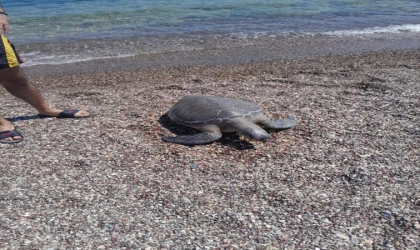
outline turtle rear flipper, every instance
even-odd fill
[[[257,121],[256,122],[262,125],[266,128],[271,129],[287,129],[292,127],[296,125],[298,121],[296,116],[295,115],[291,115],[287,118],[278,120],[272,120],[265,116],[260,119]]]
[[[222,133],[219,131],[215,131],[211,132],[206,132],[190,135],[185,135],[174,137],[166,136],[162,137],[162,141],[186,145],[194,145],[205,144],[210,143],[219,139],[222,137]]]

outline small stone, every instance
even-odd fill
[[[383,210],[385,211],[381,211],[381,215],[385,217],[389,217],[392,216],[392,212],[390,211]]]
[[[326,219],[324,219],[323,222],[328,224],[332,224],[332,222],[330,220]]]
[[[328,197],[328,195],[324,193],[320,193],[322,194],[318,194],[318,198],[323,199],[329,198]]]
[[[416,223],[415,225],[414,223],[414,227],[416,230],[420,230],[420,223]]]
[[[337,237],[344,240],[349,241],[350,239],[347,235],[340,233],[335,233],[336,237]]]
[[[365,240],[360,244],[363,246],[367,246],[365,247],[371,248],[373,245],[373,241],[371,240]]]
[[[193,170],[197,169],[197,165],[193,164],[190,166],[191,171],[192,170]]]
[[[191,202],[188,198],[184,197],[181,198],[182,202],[184,202],[186,204],[191,204]]]
[[[356,245],[360,244],[359,243],[359,240],[357,236],[353,235],[351,235],[350,239],[351,237],[351,242]]]

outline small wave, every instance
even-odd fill
[[[134,54],[128,54],[112,56],[88,56],[84,57],[67,55],[54,55],[44,56],[38,57],[40,56],[34,56],[34,53],[25,53],[21,55],[24,59],[25,57],[25,63],[21,66],[25,67],[41,65],[54,65],[67,64],[87,61],[107,59],[116,58],[125,58],[135,56]]]
[[[395,25],[384,27],[377,27],[369,28],[358,30],[344,30],[334,31],[324,32],[320,34],[327,35],[345,36],[360,35],[378,34],[383,33],[395,33],[416,32],[420,32],[420,24],[407,24],[403,25]]]

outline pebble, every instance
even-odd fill
[[[187,204],[191,204],[192,203],[188,198],[184,197],[181,198],[181,199],[183,203]]]
[[[318,194],[318,198],[323,199],[329,198],[328,197],[328,195],[324,193],[320,193],[322,194]]]
[[[330,220],[326,219],[324,219],[323,222],[328,224],[332,224],[332,222]]]
[[[388,217],[392,216],[392,212],[390,211],[388,211],[384,210],[386,211],[381,211],[381,215],[384,216],[388,216]]]
[[[336,237],[337,237],[344,240],[349,241],[350,239],[347,235],[340,233],[335,233]]]
[[[365,240],[360,244],[369,248],[371,248],[373,245],[373,241],[371,240]]]

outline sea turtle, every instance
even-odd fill
[[[297,116],[291,115],[287,118],[279,120],[272,120],[263,114],[263,110],[259,106],[252,103],[240,100],[215,96],[207,96],[189,95],[182,98],[173,106],[169,110],[167,114],[172,121],[187,126],[203,131],[203,133],[188,135],[183,135],[175,137],[165,136],[162,139],[163,141],[186,145],[206,144],[217,140],[222,137],[222,132],[238,132],[249,138],[264,141],[269,137],[269,134],[259,126],[259,124],[269,129],[285,129],[290,128],[297,124]]]

